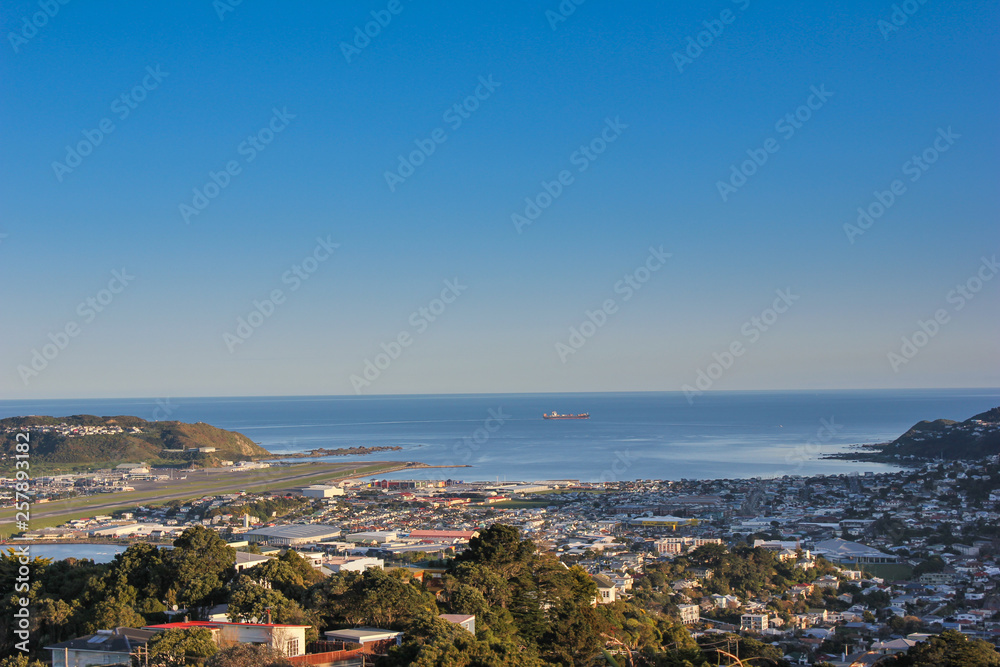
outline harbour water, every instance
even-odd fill
[[[117,554],[126,550],[126,546],[110,544],[76,543],[46,543],[42,544],[31,544],[29,553],[32,558],[38,557],[47,558],[57,561],[72,557],[80,560],[89,559],[97,563],[107,563],[112,561]],[[18,546],[17,543],[7,543],[0,548],[6,549]]]
[[[823,455],[844,451],[852,444],[891,441],[919,420],[942,418],[961,420],[1000,404],[1000,389],[948,389],[781,392],[709,392],[688,401],[680,392],[381,396],[334,396],[48,400],[0,402],[0,417],[34,414],[61,416],[76,414],[133,415],[150,420],[201,421],[240,432],[276,454],[352,446],[400,446],[402,450],[373,453],[365,459],[418,461],[433,465],[470,465],[464,469],[424,471],[421,475],[469,480],[495,479],[522,480],[562,479],[599,480],[708,478],[827,474],[889,470],[889,466],[824,459]],[[590,420],[543,420],[543,412],[590,413]]]

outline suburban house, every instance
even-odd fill
[[[440,614],[438,617],[460,626],[475,635],[475,622],[476,616],[474,615],[458,614]]]
[[[96,633],[45,647],[46,650],[51,650],[52,667],[88,667],[92,665],[131,664],[131,656],[151,638],[158,631],[152,630],[119,627],[112,630],[100,630]]]
[[[821,555],[834,563],[843,564],[872,564],[895,563],[899,561],[899,556],[882,552],[866,545],[837,538],[815,543],[814,553]]]
[[[686,625],[699,622],[700,618],[700,606],[696,604],[683,604],[678,606],[681,622]]]
[[[235,569],[239,572],[274,559],[274,557],[237,551],[236,554],[236,558]]]
[[[348,628],[324,632],[324,636],[327,641],[336,641],[360,644],[364,646],[368,644],[394,641],[398,645],[402,640],[403,632],[399,632],[377,628],[365,627],[360,627],[356,628]]]
[[[342,487],[331,485],[316,484],[304,487],[301,494],[305,497],[316,498],[329,498],[337,496],[344,496],[345,492]]]
[[[321,567],[321,571],[325,574],[329,574],[346,571],[363,572],[371,568],[383,569],[384,565],[384,560],[379,558],[369,557],[341,557],[329,557]]]
[[[412,530],[408,536],[411,539],[426,540],[449,540],[463,542],[467,542],[474,537],[478,536],[479,531],[475,530],[470,531],[448,530]]]
[[[627,573],[618,574],[620,573],[605,571],[600,573],[610,579],[620,593],[624,593],[632,589],[634,581],[633,577]]]
[[[238,643],[265,644],[291,657],[304,654],[306,649],[305,632],[311,626],[301,625],[219,622],[198,621],[188,621],[147,626],[143,629],[157,631],[172,629],[183,629],[206,628],[212,632],[213,638],[217,644]]]
[[[769,625],[769,618],[767,614],[743,614],[741,617],[741,630],[746,630],[750,631],[761,632],[768,629]]]
[[[597,586],[598,592],[593,604],[595,607],[597,603],[604,604],[616,602],[617,596],[617,589],[614,583],[606,576],[602,574],[591,575],[593,580]]]

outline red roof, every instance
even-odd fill
[[[185,621],[144,626],[144,629],[186,629],[203,627],[210,628],[215,628],[226,625],[231,626],[275,627],[303,627],[307,628],[312,626],[288,624],[271,624],[249,623],[218,622],[212,621]]]
[[[477,531],[460,531],[438,530],[414,530],[409,533],[409,537],[414,538],[426,538],[471,539]]]

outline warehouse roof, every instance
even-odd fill
[[[293,524],[255,529],[244,534],[247,535],[256,535],[268,537],[305,539],[331,535],[339,535],[341,531],[340,527],[335,525],[317,524],[304,525],[298,524]]]

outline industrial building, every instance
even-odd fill
[[[329,498],[337,496],[342,496],[346,493],[342,487],[327,485],[318,485],[305,486],[302,491],[302,495],[306,497],[317,498]]]
[[[339,526],[318,524],[306,525],[293,524],[288,525],[260,528],[248,532],[243,535],[249,542],[264,543],[275,546],[289,546],[333,540],[340,536],[342,531]]]

